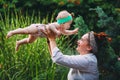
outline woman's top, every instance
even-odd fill
[[[54,62],[56,63],[70,68],[70,70],[68,74],[68,80],[98,80],[99,76],[99,74],[97,64],[97,60],[94,54],[93,53],[89,53],[84,55],[70,55],[72,56],[68,55],[63,55],[61,51],[56,47],[52,50],[52,58],[53,62]]]

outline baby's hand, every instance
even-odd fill
[[[77,34],[79,29],[80,28],[75,28],[74,30],[74,34]]]
[[[118,61],[120,61],[120,57],[119,56]]]

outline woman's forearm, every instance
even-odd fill
[[[50,42],[50,46],[52,51],[57,45],[56,44],[56,43],[55,39],[51,39],[53,40],[49,40]]]
[[[55,39],[49,39],[49,46],[51,57],[52,55],[52,51],[56,46],[57,48],[57,45]]]

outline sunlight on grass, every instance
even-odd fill
[[[22,28],[27,26],[33,23],[46,23],[50,21],[48,21],[49,13],[42,21],[40,17],[40,12],[38,12],[38,15],[35,15],[34,10],[31,16],[26,11],[26,14],[24,15],[20,12],[16,12],[16,11],[9,13],[11,12],[7,11],[2,14],[1,12],[0,15],[0,28],[1,32],[0,37],[0,49],[1,47],[0,54],[0,80],[37,80],[65,80],[66,78],[68,69],[64,69],[64,67],[62,67],[58,66],[51,61],[51,59],[50,55],[48,51],[48,47],[45,38],[40,38],[38,39],[33,43],[21,46],[18,52],[15,51],[15,44],[17,40],[22,39],[28,36],[29,35],[15,35],[12,37],[8,39],[6,39],[6,35],[8,31],[19,28],[20,27]],[[71,46],[67,46],[67,48],[65,45],[69,45],[69,41],[67,42],[63,45],[63,41],[68,37],[63,36],[59,39],[57,39],[58,46],[62,49],[63,49],[63,51],[65,46],[67,51],[70,47]],[[50,22],[52,22],[55,18],[55,16],[54,18],[55,12],[52,16],[51,14],[51,18]]]

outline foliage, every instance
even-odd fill
[[[104,49],[101,49],[104,51],[100,51],[99,59],[98,58],[100,65],[99,63],[99,67],[103,68],[100,70],[102,74],[101,73],[101,77],[104,79],[102,80],[111,80],[115,79],[113,80],[118,80],[118,79],[120,75],[120,69],[117,67],[120,67],[120,62],[117,60],[118,56],[117,57],[118,53],[117,51],[116,53],[110,45],[107,46],[102,48]],[[97,23],[98,27],[101,28],[102,31],[104,31],[110,35],[108,36],[110,36],[114,39],[112,40],[117,40],[117,36],[119,36],[120,32],[118,33],[119,28],[120,30],[118,23],[112,18],[114,17],[108,17],[107,14],[105,14],[103,10],[101,9],[103,8],[98,7],[97,6],[96,11],[98,14],[99,19]],[[116,45],[116,49],[120,49],[117,47]],[[102,45],[106,45],[108,44],[104,44]],[[118,44],[119,46],[119,41]],[[118,40],[120,40],[119,38]]]
[[[110,17],[106,14],[105,13],[102,9],[103,8],[98,7],[95,9],[97,14],[98,14],[99,20],[97,22],[98,29],[96,30],[101,31],[105,31],[108,35],[109,33],[109,36],[113,38],[113,40],[112,44],[115,48],[116,51],[117,50],[116,52],[118,55],[120,51],[118,50],[120,49],[117,45],[116,47],[113,45],[117,43],[118,45],[119,43],[120,42],[116,42],[120,40],[120,38],[118,38],[118,37],[120,33],[119,31],[120,31],[119,21],[116,21],[112,18],[114,17]],[[114,42],[114,40],[115,40],[115,41]]]
[[[30,16],[27,11],[25,15],[20,12],[15,11],[11,13],[7,12],[4,12],[4,16],[3,17],[0,13],[0,31],[1,29],[0,36],[0,80],[57,80],[66,80],[67,76],[68,69],[64,68],[65,67],[58,66],[51,61],[51,58],[49,54],[47,45],[46,40],[47,39],[42,38],[38,39],[33,43],[21,46],[18,52],[15,52],[15,48],[14,50],[15,45],[15,41],[19,39],[21,39],[27,37],[26,35],[15,35],[7,40],[5,37],[8,31],[21,27],[22,28],[28,26],[33,23],[42,23],[53,22],[55,13],[53,13],[49,22],[48,18],[49,14],[42,20],[41,21],[41,17],[39,17],[40,12],[39,11],[37,17],[34,12]],[[59,39],[57,39],[58,47],[59,45],[61,49],[64,53],[65,52],[63,43],[62,42],[65,38],[64,36]],[[68,49],[69,49],[69,46],[65,48]],[[67,44],[66,42],[65,44]],[[67,50],[66,52],[68,52]],[[59,73],[59,77],[58,75]],[[69,41],[68,42],[69,44]]]
[[[88,26],[86,25],[84,20],[82,16],[79,15],[74,21],[75,23],[74,27],[77,28],[79,28],[78,34],[78,38],[79,40],[81,36],[86,33],[90,31],[88,28]]]
[[[67,37],[63,36],[59,39],[62,41],[56,40],[58,41],[58,45],[63,52],[70,54],[76,54],[75,49],[73,49],[77,46],[75,44],[77,39],[78,39],[85,33],[89,31],[101,32],[101,31],[105,32],[112,38],[112,42],[107,46],[105,47],[108,47],[106,52],[108,52],[103,55],[99,55],[103,58],[100,58],[100,62],[105,61],[102,65],[102,69],[99,64],[100,72],[100,80],[117,80],[120,73],[119,67],[120,67],[119,61],[117,61],[117,57],[120,56],[120,46],[119,48],[120,42],[120,0],[112,0],[114,1],[106,0],[0,0],[0,53],[0,80],[6,80],[10,79],[10,80],[14,79],[21,80],[31,79],[35,80],[39,79],[44,80],[48,79],[53,80],[55,79],[58,80],[61,78],[61,80],[66,80],[67,72],[67,70],[62,67],[56,65],[52,63],[49,55],[48,54],[46,43],[42,43],[47,41],[45,39],[41,39],[32,44],[23,46],[17,53],[14,52],[14,48],[16,39],[20,39],[25,37],[27,36],[22,36],[20,35],[13,37],[8,40],[5,39],[5,34],[6,36],[7,31],[20,27],[24,27],[27,26],[32,23],[46,23],[51,22],[55,20],[54,15],[55,17],[56,13],[60,11],[65,9],[69,11],[74,13],[74,23],[72,24],[73,28],[79,27],[79,30],[78,35],[72,36]],[[36,48],[40,43],[40,48]],[[44,46],[45,50],[41,48]],[[63,49],[66,48],[66,50]]]

